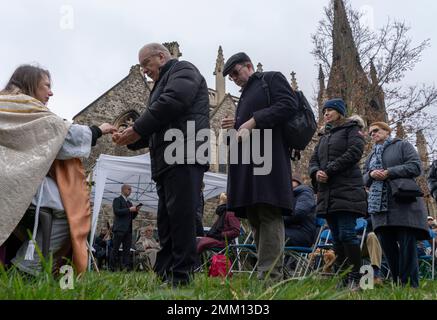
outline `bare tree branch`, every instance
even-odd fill
[[[420,60],[423,51],[430,46],[430,39],[426,39],[415,45],[409,35],[410,27],[403,22],[389,20],[378,31],[373,31],[361,23],[363,14],[351,8],[349,2],[345,1],[347,15],[363,69],[369,73],[372,61],[377,72],[378,84],[374,89],[380,87],[384,91],[386,110],[389,117],[389,124],[392,126],[399,122],[403,124],[411,140],[417,130],[423,130],[425,135],[432,138],[432,143],[429,147],[431,156],[436,157],[437,142],[435,125],[437,118],[426,111],[437,104],[437,90],[435,85],[417,85],[405,87],[399,83],[404,79],[407,71],[413,70],[415,66]],[[333,29],[334,17],[333,2],[328,6],[324,8],[324,17],[319,22],[316,33],[311,36],[314,46],[312,53],[316,60],[316,65],[321,64],[325,74],[329,75],[331,67],[333,44]],[[370,95],[376,92],[369,92]]]

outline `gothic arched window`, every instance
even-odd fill
[[[140,116],[138,112],[134,110],[129,110],[131,111],[126,112],[118,117],[114,122],[114,126],[119,130],[117,131],[122,131],[127,128],[131,126],[132,126],[136,119],[140,118],[138,117]]]

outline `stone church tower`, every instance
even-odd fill
[[[421,189],[424,194],[424,198],[426,207],[429,215],[436,217],[437,213],[437,208],[436,201],[432,197],[428,186],[426,177],[428,176],[430,167],[429,155],[428,153],[426,140],[422,130],[416,131],[416,145],[422,164],[422,168],[423,174],[416,179],[417,182]]]
[[[387,117],[384,100],[384,96],[378,82],[376,71],[372,61],[370,75],[371,80],[370,82],[361,64],[359,54],[354,40],[344,4],[342,0],[333,0],[334,11],[333,36],[333,59],[326,91],[326,96],[328,99],[335,98],[343,98],[348,107],[348,114],[358,114],[364,119],[367,125],[375,121],[386,121]]]

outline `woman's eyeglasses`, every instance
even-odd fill
[[[379,132],[380,129],[378,128],[376,128],[374,129],[369,132],[369,136],[371,136],[375,133]]]

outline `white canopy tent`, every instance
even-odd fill
[[[93,206],[91,233],[90,241],[91,245],[93,244],[99,214],[102,204],[112,204],[113,199],[120,196],[122,184],[128,184],[132,186],[132,192],[130,198],[134,204],[143,203],[142,211],[157,212],[158,202],[158,196],[156,192],[156,186],[151,177],[151,170],[150,155],[146,154],[137,156],[129,157],[116,156],[101,154],[99,157],[93,170],[92,178],[94,183],[91,194],[91,199]],[[222,192],[226,191],[227,178],[225,174],[206,172],[204,176],[204,199],[207,200],[218,195]]]

